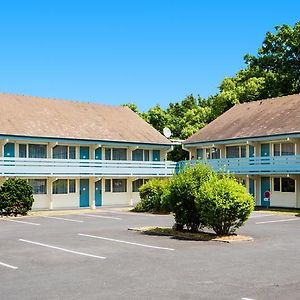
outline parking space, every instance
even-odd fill
[[[286,215],[253,213],[246,226],[238,232],[254,237],[254,242],[228,244],[213,242],[202,242],[178,240],[167,237],[142,235],[128,230],[129,227],[150,226],[172,226],[173,216],[158,216],[112,211],[103,209],[92,213],[17,218],[0,221],[0,274],[1,282],[0,291],[3,299],[152,299],[244,299],[296,299],[300,290],[300,242],[298,238],[300,227],[300,218]]]

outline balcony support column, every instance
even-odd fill
[[[52,190],[53,183],[55,180],[55,178],[48,178],[47,191],[48,196],[49,194],[49,209],[52,210],[53,208],[53,194],[52,192],[53,188]]]
[[[127,190],[129,193],[130,206],[133,206],[134,205],[133,192],[132,187],[132,183],[135,179],[136,181],[136,178],[128,178],[127,181]]]
[[[89,178],[89,196],[90,202],[89,200],[90,208],[94,210],[96,209],[95,198],[95,183],[97,180],[97,178],[96,177],[93,177]]]

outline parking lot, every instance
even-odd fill
[[[130,213],[104,208],[91,213],[17,218],[8,220],[0,219],[1,242],[0,247],[0,299],[187,299],[299,299],[300,285],[300,218],[288,215],[274,215],[254,212],[246,226],[239,230],[240,234],[250,235],[254,238],[254,242],[236,242],[230,244],[212,241],[207,242],[177,240],[168,237],[143,235],[132,231],[128,231],[128,227],[151,226],[170,226],[174,223],[172,216],[159,216]]]

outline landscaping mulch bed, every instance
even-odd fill
[[[169,236],[173,238],[185,240],[202,241],[215,241],[228,243],[246,241],[253,241],[253,238],[248,236],[238,235],[234,234],[225,236],[217,236],[216,234],[208,232],[200,231],[193,233],[186,230],[181,231],[177,231],[171,228],[167,227],[141,227],[137,228],[128,228],[128,230],[139,232],[143,234],[151,235],[164,236]]]

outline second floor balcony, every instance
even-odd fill
[[[198,160],[182,161],[178,163],[178,171],[182,170],[185,166],[190,165],[194,165],[197,163],[204,163],[209,165],[216,171],[221,172],[219,171],[227,172],[235,174],[248,175],[273,174],[300,174],[300,155],[290,155],[286,156],[268,156],[258,157],[236,158],[210,159],[202,160]]]
[[[168,161],[144,161],[104,160],[92,160],[84,159],[80,160],[70,159],[19,158],[9,157],[0,157],[0,176],[7,177],[91,177],[95,176],[100,177],[104,176],[109,177],[167,177],[171,176],[175,173],[176,163]]]

